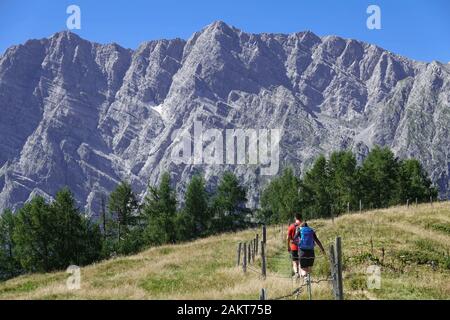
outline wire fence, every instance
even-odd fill
[[[242,267],[244,273],[249,272],[258,276],[264,280],[268,278],[289,280],[288,279],[295,281],[299,276],[296,274],[290,276],[274,273],[267,273],[266,268],[269,263],[281,264],[279,263],[287,260],[285,256],[279,255],[279,251],[274,255],[267,255],[268,248],[267,243],[276,240],[279,232],[281,241],[284,241],[282,226],[277,226],[271,231],[275,231],[274,236],[269,239],[267,237],[267,231],[265,225],[262,228],[262,240],[260,245],[258,239],[260,234],[256,234],[256,237],[247,243],[239,243],[237,253],[237,265]],[[305,277],[301,277],[304,283],[291,291],[290,293],[270,299],[271,300],[280,300],[292,297],[298,298],[306,286],[308,288],[309,298],[312,299],[311,290],[312,284],[327,283],[332,283],[332,293],[337,300],[343,299],[342,277],[341,244],[340,237],[337,237],[335,245],[330,245],[330,255],[329,259],[330,273],[324,278],[312,279],[310,274],[306,275],[307,280],[305,283]],[[300,260],[317,259],[327,258],[326,254],[309,257],[299,257]],[[266,300],[267,298],[267,293],[266,289],[262,289],[260,298]],[[261,269],[258,269],[254,264],[258,259]]]
[[[303,292],[304,288],[305,288],[309,287],[307,286],[313,284],[318,284],[322,282],[328,282],[333,281],[333,279],[329,277],[325,278],[316,280],[309,280],[309,284],[308,282],[305,282],[301,285],[293,290],[291,293],[273,298],[267,300],[281,300],[293,297],[295,296],[297,298]]]
[[[298,297],[303,291],[303,287],[307,285],[305,284],[297,288],[289,294],[285,295],[270,299],[268,300],[281,300],[289,298],[294,296]]]
[[[281,241],[285,241],[285,235],[284,231],[287,229],[287,225],[278,225],[271,229],[273,236],[267,239],[266,230],[265,226],[262,227],[262,241],[260,246],[258,240],[259,234],[256,234],[256,238],[252,240],[246,248],[243,259],[247,262],[242,261],[242,265],[244,272],[249,271],[253,274],[257,274],[263,279],[269,278],[284,279],[293,279],[293,277],[279,274],[266,272],[267,265],[278,264],[286,259],[286,256],[279,255],[279,251],[274,255],[269,255],[268,252],[270,248],[266,247],[267,242],[273,241],[280,237]],[[309,284],[318,284],[322,282],[332,283],[332,294],[336,300],[342,300],[344,296],[343,288],[342,269],[342,257],[341,238],[337,237],[334,244],[330,244],[329,256],[325,255],[321,255],[312,257],[299,257],[303,260],[329,258],[328,263],[331,272],[326,278],[322,278],[315,280],[311,280]],[[347,203],[347,213],[360,213],[364,210],[371,209],[370,206],[366,208],[361,199],[356,207]],[[279,300],[299,295],[307,284],[304,284],[294,289],[288,294],[274,298],[272,300]],[[406,199],[406,205],[409,209],[414,203],[417,208],[419,203],[417,198],[415,199]],[[261,262],[261,271],[251,264],[257,261]],[[241,244],[239,244],[237,265],[240,265]],[[439,199],[434,199],[430,197],[429,202],[432,207],[435,200],[438,201]],[[267,298],[267,291],[263,289],[264,294],[260,295],[263,299]],[[332,215],[332,222],[334,223],[334,215]],[[384,259],[384,247],[383,250],[383,261]],[[389,268],[394,268],[387,265],[385,266]],[[259,252],[263,250],[266,252]]]

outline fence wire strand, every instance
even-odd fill
[[[270,273],[272,274],[266,274],[266,278],[288,279],[291,280],[302,279],[303,283],[299,286],[292,290],[291,293],[273,298],[267,300],[280,300],[289,298],[294,296],[298,299],[299,295],[303,292],[308,283],[304,277],[299,278],[295,278],[295,276],[287,276],[276,274]],[[246,265],[247,270],[253,273],[258,274],[261,278],[262,274],[262,271],[255,268],[251,263],[256,261],[257,259],[260,260],[259,254],[255,254],[255,259],[254,259]],[[311,279],[309,282],[310,285],[314,284],[318,284],[324,282],[330,282],[334,281],[334,277],[330,274],[325,278],[314,280]],[[270,248],[266,247],[266,255],[265,257],[266,261],[281,261],[287,258],[277,255],[269,257],[267,254]],[[327,258],[326,254],[312,257],[299,257],[299,259],[314,259]],[[266,239],[267,242],[272,241],[280,240],[277,234],[275,237],[271,237]],[[283,231],[277,228],[276,233],[282,232]],[[295,281],[292,281],[292,287],[294,287]],[[335,267],[338,266],[336,262]],[[253,245],[250,246],[253,248]]]

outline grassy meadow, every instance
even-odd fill
[[[151,248],[136,255],[116,258],[81,268],[81,289],[69,290],[65,284],[69,274],[62,272],[26,275],[0,283],[0,299],[258,299],[260,288],[266,288],[269,299],[287,295],[300,285],[299,280],[292,280],[290,263],[285,242],[286,226],[268,227],[267,258],[267,279],[263,280],[258,273],[260,269],[260,259],[256,259],[245,275],[236,264],[236,251],[237,243],[251,240],[260,230],[255,229],[215,236],[187,243]],[[450,201],[416,206],[401,207],[347,214],[333,220],[313,220],[307,222],[312,226],[327,249],[337,235],[342,236],[344,269],[344,299],[450,299]],[[312,275],[313,281],[326,278],[329,270],[328,259],[317,250],[315,266]],[[375,264],[381,267],[381,289],[368,289],[366,268]],[[313,284],[313,299],[332,299],[330,284],[326,281]],[[306,292],[302,293],[286,299],[307,299]]]

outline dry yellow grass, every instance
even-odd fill
[[[69,275],[64,272],[28,275],[16,278],[0,284],[0,299],[258,299],[260,288],[266,288],[270,298],[286,295],[294,290],[300,284],[290,279],[290,264],[284,242],[285,226],[281,231],[276,227],[269,227],[268,232],[268,277],[264,281],[255,271],[261,267],[258,259],[245,275],[240,268],[235,266],[237,242],[251,241],[258,229],[215,236],[184,244],[155,247],[133,256],[121,257],[81,268],[81,290],[69,290],[65,284]],[[392,208],[342,216],[334,220],[316,220],[308,222],[316,229],[322,241],[328,246],[338,234],[343,238],[344,264],[344,291],[346,299],[450,299],[450,235],[446,228],[450,226],[450,202],[417,206]],[[373,264],[380,264],[382,272],[382,281],[380,290],[368,290],[366,268]],[[313,280],[326,278],[328,271],[328,259],[318,254],[313,274]],[[332,299],[331,290],[328,282],[313,284],[313,299]],[[307,299],[304,291],[300,296],[290,298]],[[431,260],[436,262],[434,268],[429,264]],[[386,250],[382,258],[381,248]]]

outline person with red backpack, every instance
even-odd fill
[[[293,270],[293,276],[299,277],[299,255],[298,242],[293,240],[296,233],[297,227],[299,227],[302,222],[302,218],[301,214],[297,213],[296,215],[295,213],[295,222],[288,227],[287,239],[287,243],[288,251],[290,254],[292,260]]]
[[[295,223],[289,226],[288,233],[288,250],[291,254],[293,264],[294,274],[296,277],[305,276],[312,271],[311,270],[314,263],[315,256],[314,249],[316,243],[324,255],[326,254],[324,249],[313,228],[310,228],[307,223],[302,221],[303,220],[301,214],[297,213],[295,217]]]

